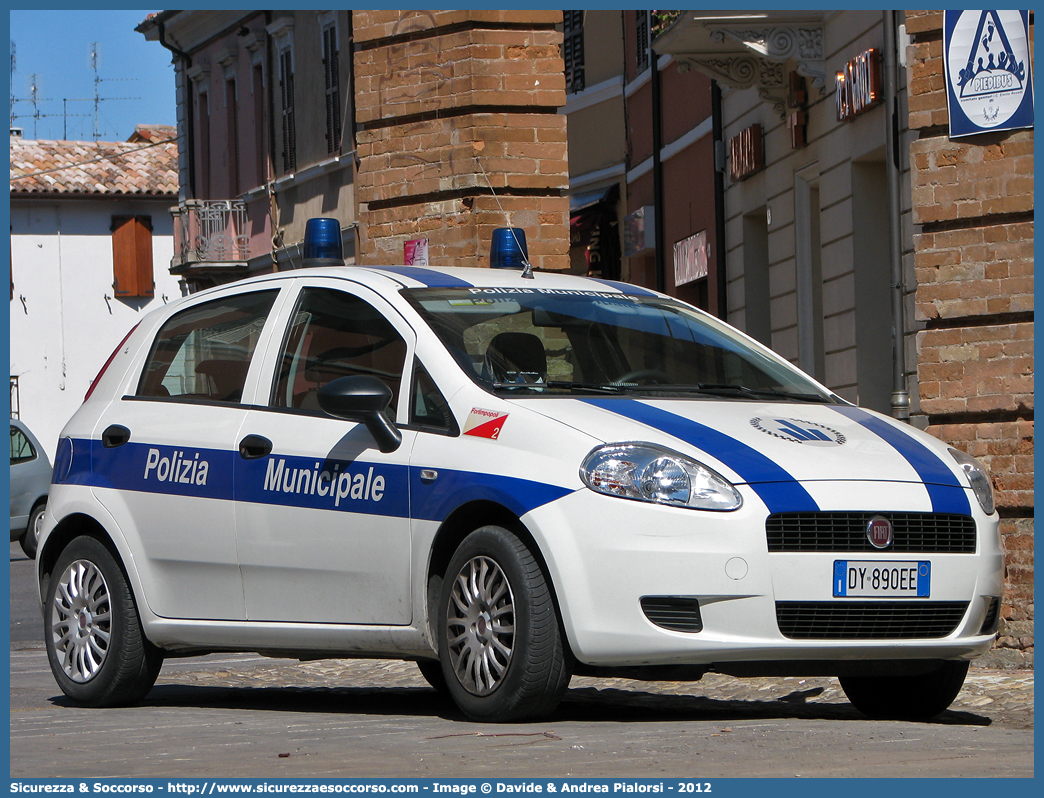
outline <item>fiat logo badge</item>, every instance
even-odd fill
[[[867,537],[871,545],[878,549],[883,549],[889,547],[893,542],[893,526],[890,520],[880,515],[876,515],[869,520],[866,530]]]

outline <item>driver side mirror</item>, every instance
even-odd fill
[[[318,400],[320,407],[331,416],[364,424],[382,453],[389,453],[399,449],[402,435],[385,414],[393,396],[387,385],[375,377],[360,375],[339,378],[324,385],[319,389]]]

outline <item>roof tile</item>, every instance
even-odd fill
[[[173,137],[174,129],[167,126],[140,126],[130,142],[82,142],[12,139],[10,145],[11,195],[54,194],[128,196],[178,196],[178,155],[176,142],[157,143]]]

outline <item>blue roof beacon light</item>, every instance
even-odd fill
[[[521,228],[506,227],[493,229],[490,251],[490,267],[501,269],[519,269],[523,271],[523,277],[532,278],[532,268],[529,262],[525,231]]]
[[[337,266],[344,266],[340,225],[338,220],[330,218],[312,218],[307,220],[302,248],[303,256],[302,267]]]

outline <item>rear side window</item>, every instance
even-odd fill
[[[172,398],[239,403],[241,399],[248,369],[258,341],[278,291],[270,290],[232,296],[197,305],[175,314],[161,328],[153,345],[136,394],[141,397]]]
[[[343,291],[321,288],[306,288],[302,292],[286,337],[272,398],[272,406],[313,411],[319,410],[318,390],[327,383],[345,376],[366,375],[377,377],[389,387],[393,396],[388,412],[394,416],[405,362],[406,343],[385,316],[363,299]]]
[[[10,464],[24,463],[32,460],[37,456],[33,446],[26,436],[16,427],[12,425],[10,428],[11,441],[10,456]]]

